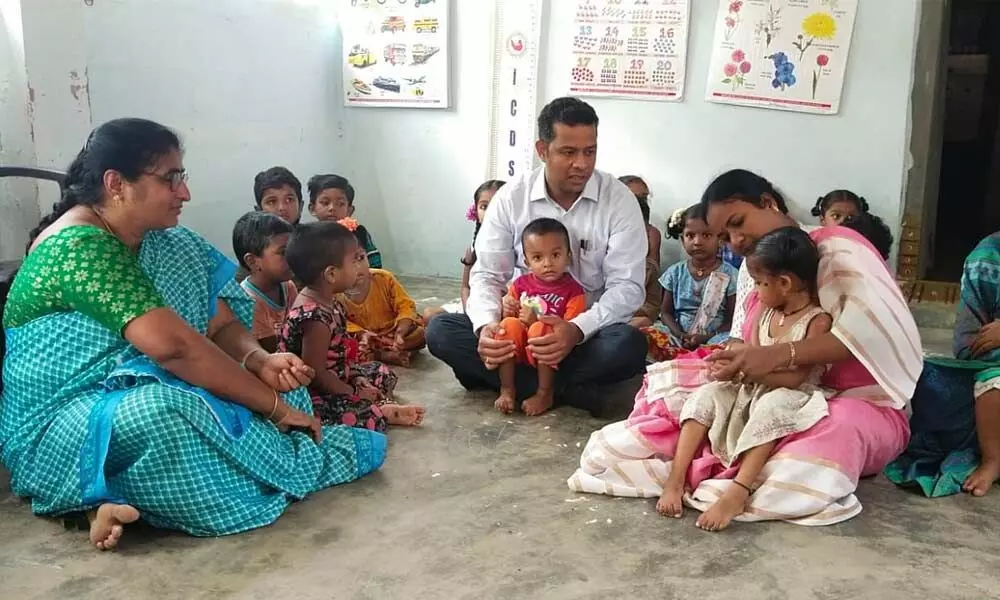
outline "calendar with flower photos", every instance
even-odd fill
[[[570,94],[582,96],[598,96],[667,101],[676,101],[682,99],[684,88],[688,30],[689,0],[577,0],[572,43],[572,64],[570,76]]]
[[[709,69],[706,99],[713,102],[821,114],[836,114],[839,109],[858,0],[720,0],[716,20],[713,53]]]

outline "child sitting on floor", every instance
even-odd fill
[[[354,215],[355,208],[354,204],[355,190],[348,180],[341,176],[333,174],[314,175],[308,182],[308,188],[310,199],[308,207],[310,212],[317,220],[339,222]],[[358,238],[367,256],[369,265],[373,268],[382,268],[382,260],[380,252],[376,246],[370,232],[362,225],[358,225],[354,232]]]
[[[820,217],[820,226],[844,226],[852,229],[866,238],[876,249],[884,260],[888,260],[893,242],[893,238],[890,230],[883,220],[870,212],[868,202],[850,190],[840,189],[829,192],[826,196],[819,197],[811,212],[813,216]]]
[[[689,258],[670,266],[660,278],[663,294],[660,317],[663,325],[647,330],[651,353],[656,360],[667,360],[676,348],[692,350],[704,345],[721,344],[728,339],[734,310],[738,270],[719,258],[719,238],[708,226],[704,219],[704,211],[700,203],[683,210],[676,211],[668,223],[667,235],[680,240]]]
[[[354,233],[338,223],[320,222],[301,225],[293,232],[286,251],[287,260],[293,272],[304,284],[283,325],[279,341],[279,350],[299,355],[317,373],[310,386],[316,416],[325,424],[340,424],[384,431],[387,425],[415,426],[421,424],[425,411],[422,406],[401,406],[391,400],[398,377],[384,364],[377,362],[358,363],[358,342],[347,334],[346,313],[335,297],[355,284],[365,259]]]
[[[650,192],[648,186],[642,178],[634,175],[627,175],[619,178],[633,193],[638,201],[645,224],[648,243],[648,250],[645,262],[645,287],[646,297],[643,305],[634,315],[630,322],[633,327],[639,328],[652,326],[658,317],[662,300],[662,289],[658,280],[660,273],[660,256],[662,236],[661,232],[650,223],[651,209],[649,204]]]
[[[861,215],[869,212],[869,206],[866,200],[849,190],[839,189],[832,191],[818,199],[811,211],[812,215],[819,218],[821,226],[841,225],[848,217]]]
[[[498,411],[507,414],[513,412],[515,403],[515,361],[530,364],[538,369],[538,387],[535,395],[523,402],[521,408],[526,415],[537,416],[551,408],[554,400],[554,373],[556,366],[537,363],[527,346],[528,340],[545,335],[552,330],[548,320],[554,317],[564,320],[571,320],[585,310],[585,290],[568,271],[571,260],[569,232],[560,221],[549,218],[540,218],[532,221],[523,230],[521,240],[525,263],[530,271],[514,280],[507,294],[508,302],[515,298],[520,304],[520,317],[508,317],[502,320],[497,338],[511,340],[517,348],[517,357],[499,365],[500,395],[494,404]]]
[[[489,205],[496,192],[506,183],[501,180],[487,180],[478,187],[474,193],[474,203],[466,210],[466,219],[475,223],[472,245],[468,247],[460,261],[463,266],[459,303],[451,303],[438,307],[430,307],[423,312],[424,321],[428,322],[438,314],[464,312],[470,292],[470,286],[469,282],[472,268],[476,261],[475,247],[475,241]]]
[[[424,327],[423,319],[417,314],[415,303],[392,272],[380,269],[370,269],[366,261],[361,261],[357,283],[336,297],[346,309],[348,321],[348,332],[360,340],[363,351],[367,350],[375,360],[408,367],[412,354],[425,346]]]
[[[235,224],[232,236],[233,249],[240,266],[248,272],[248,276],[241,282],[241,287],[255,300],[252,332],[266,352],[276,352],[278,331],[297,294],[296,286],[291,281],[292,275],[285,259],[285,250],[293,227],[283,219],[270,213],[255,211],[243,215]]]
[[[460,261],[463,266],[463,271],[461,287],[461,304],[464,311],[470,292],[470,286],[469,282],[472,268],[476,262],[475,241],[477,237],[487,209],[492,199],[498,190],[506,184],[501,180],[488,180],[480,185],[474,193],[474,203],[466,215],[476,222],[471,246],[467,248],[464,256]]]
[[[818,249],[807,233],[797,227],[784,227],[761,237],[747,261],[763,309],[753,326],[748,343],[761,346],[788,344],[787,368],[753,381],[742,381],[742,375],[732,381],[716,381],[698,388],[684,404],[680,414],[681,428],[675,456],[657,508],[662,515],[680,517],[687,475],[697,451],[707,439],[713,453],[727,467],[740,460],[738,473],[716,502],[697,519],[697,526],[708,531],[718,531],[728,526],[733,518],[741,514],[759,475],[776,444],[783,437],[807,430],[828,414],[826,398],[832,393],[818,386],[824,368],[796,367],[796,342],[822,335],[830,331],[833,319],[818,306],[816,284],[819,259]],[[723,365],[714,364],[712,374],[716,377]]]

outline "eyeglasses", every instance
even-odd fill
[[[153,172],[146,172],[143,174],[158,178],[169,186],[172,191],[177,191],[181,185],[187,183],[189,177],[187,172],[184,168],[177,170],[172,170],[165,174],[161,174]]]

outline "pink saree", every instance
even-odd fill
[[[905,449],[910,435],[906,408],[922,368],[922,353],[918,330],[900,290],[877,251],[861,236],[845,227],[820,228],[809,234],[820,247],[819,292],[821,306],[834,317],[832,332],[847,346],[854,358],[829,368],[822,383],[839,391],[829,402],[829,415],[808,430],[782,439],[760,475],[744,512],[737,521],[782,520],[802,525],[826,525],[845,521],[863,510],[854,492],[860,477],[877,473]],[[651,365],[630,417],[593,433],[568,484],[573,491],[632,497],[659,497],[670,470],[680,431],[679,413],[689,393],[709,380],[706,364],[701,358],[687,358]],[[705,511],[727,489],[739,468],[738,462],[726,469],[705,444],[700,450],[687,474],[686,505]],[[759,312],[755,291],[737,299],[747,311],[741,330],[745,340]]]

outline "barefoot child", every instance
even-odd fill
[[[243,215],[235,224],[232,237],[234,251],[239,263],[249,274],[240,284],[254,302],[252,333],[268,353],[276,352],[278,330],[297,295],[296,286],[291,282],[292,275],[285,257],[286,246],[293,227],[283,219],[270,213],[255,211]]]
[[[778,441],[786,436],[807,430],[828,414],[826,391],[818,386],[823,368],[796,367],[794,343],[830,332],[832,320],[817,304],[816,283],[819,260],[818,249],[807,233],[797,227],[783,227],[761,237],[748,259],[748,269],[755,282],[762,311],[752,330],[749,344],[764,346],[790,343],[787,369],[769,374],[757,381],[716,381],[698,388],[684,404],[680,414],[681,427],[675,457],[656,508],[661,515],[680,517],[687,473],[698,450],[707,439],[713,453],[727,468],[739,460],[739,472],[716,502],[697,519],[697,526],[708,531],[718,531],[728,526],[733,518],[742,514],[760,473]]]
[[[736,286],[738,271],[719,257],[719,238],[707,225],[701,205],[697,204],[685,210],[676,211],[668,223],[668,236],[680,240],[689,258],[670,266],[659,280],[664,292],[660,314],[662,325],[648,332],[651,353],[656,360],[669,359],[672,350],[679,348],[692,350],[704,345],[723,344],[728,338],[735,306]]]
[[[387,425],[419,425],[423,418],[423,406],[400,406],[391,400],[398,377],[384,364],[376,362],[357,363],[357,341],[347,335],[345,311],[335,297],[356,283],[365,255],[353,233],[338,223],[321,222],[301,225],[293,232],[286,251],[287,260],[293,272],[304,284],[283,325],[279,343],[281,351],[295,353],[317,372],[310,386],[316,414],[324,424],[340,424],[384,431]]]
[[[308,189],[310,197],[308,208],[310,212],[317,220],[337,222],[353,216],[355,209],[354,203],[355,195],[355,190],[348,180],[341,176],[333,174],[314,175],[308,182]],[[366,254],[370,266],[374,268],[382,268],[382,260],[380,252],[376,246],[370,232],[362,225],[358,225],[354,232]]]
[[[550,327],[543,322],[543,317],[555,317],[568,321],[585,311],[585,291],[567,270],[571,260],[569,232],[560,221],[549,218],[540,218],[528,223],[522,234],[522,247],[525,261],[530,272],[515,279],[511,285],[504,304],[512,303],[514,299],[520,302],[520,316],[503,318],[499,329],[504,333],[497,338],[513,341],[517,348],[517,358],[501,364],[499,373],[501,392],[495,403],[496,409],[505,414],[513,413],[515,402],[515,360],[535,366],[538,372],[538,387],[535,395],[523,402],[521,408],[528,416],[538,416],[552,407],[554,399],[554,366],[537,363],[531,353],[526,350],[527,340],[545,335]]]
[[[397,279],[391,272],[380,269],[370,269],[366,261],[362,261],[357,283],[337,297],[346,310],[348,319],[348,332],[361,340],[362,346],[368,346],[374,359],[396,365],[409,366],[412,354],[425,346],[423,319],[417,313],[415,303]]]

